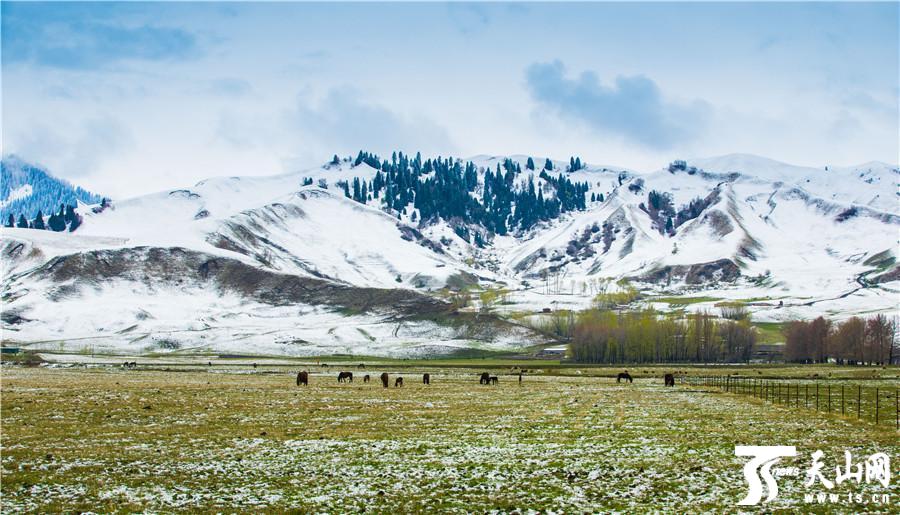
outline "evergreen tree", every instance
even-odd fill
[[[81,224],[81,220],[79,216],[75,211],[74,207],[68,204],[65,215],[65,220],[68,224],[70,232],[74,232]]]
[[[33,221],[32,226],[35,229],[43,230],[46,228],[44,223],[42,211],[38,209],[38,213]]]
[[[20,213],[17,226],[19,228],[29,228],[29,224],[24,215]]]
[[[6,224],[5,227],[10,228],[14,227],[15,225],[15,221],[14,214],[10,213]]]
[[[66,226],[64,216],[57,213],[50,216],[48,220],[48,228],[53,231],[57,232],[61,232],[65,230]]]
[[[337,155],[335,154],[331,162],[332,165],[339,165],[340,163],[340,161]]]
[[[535,169],[535,165],[533,159],[530,157],[528,157],[526,164],[526,169],[534,171],[533,170]]]
[[[545,162],[544,169],[544,170],[551,171],[553,170],[553,165],[550,159],[548,157]]]

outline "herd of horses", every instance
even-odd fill
[[[483,385],[499,385],[499,380],[498,376],[493,376],[486,372],[480,374],[479,383]],[[353,373],[349,371],[340,371],[337,377],[338,383],[353,382]],[[309,371],[300,371],[297,376],[296,381],[297,386],[305,385],[309,384]],[[633,384],[633,378],[626,370],[617,375],[616,380],[617,384],[623,381]],[[675,387],[675,376],[671,373],[664,374],[664,383],[666,387]],[[389,375],[385,372],[380,375],[380,379],[383,387],[388,389],[390,381]],[[133,369],[137,367],[136,361],[125,361],[122,368]],[[424,373],[422,379],[424,385],[431,385],[431,377],[429,373]],[[396,377],[394,383],[395,387],[403,387],[403,377]],[[521,385],[523,378],[523,373],[520,369],[518,372],[518,381]],[[363,378],[364,383],[370,383],[370,375],[366,374]],[[365,364],[359,364],[358,369],[365,369]],[[323,363],[321,366],[327,369],[328,365]],[[257,368],[257,364],[253,362],[253,369]],[[213,365],[210,361],[209,366]]]
[[[479,384],[484,385],[499,385],[499,380],[498,376],[493,376],[486,372],[482,372],[479,378]],[[297,376],[296,381],[297,386],[305,386],[309,384],[309,371],[300,371]],[[349,382],[353,383],[353,373],[348,371],[340,371],[337,378],[339,383]],[[633,383],[633,378],[626,370],[617,375],[616,382],[618,383],[624,381],[629,383]],[[666,387],[675,387],[675,378],[673,373],[668,373],[664,375],[664,383]],[[384,372],[380,376],[381,383],[384,388],[388,388],[390,383],[390,378],[388,373]],[[429,373],[424,373],[422,379],[424,385],[431,385],[431,377]],[[396,377],[394,383],[394,387],[403,387],[403,377]],[[363,378],[364,383],[370,383],[370,375],[366,374]],[[522,383],[523,375],[521,371],[518,374],[518,383]],[[360,365],[359,368],[364,368],[364,365]]]

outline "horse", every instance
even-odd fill
[[[618,374],[617,377],[617,383],[618,383],[622,380],[626,380],[630,383],[633,383],[633,379],[631,375],[626,371],[623,372]]]
[[[480,379],[480,384],[485,385],[489,384],[490,380],[490,376],[489,373],[485,372],[481,374]]]
[[[397,377],[395,380],[395,387],[402,387],[403,385],[403,378],[401,377]]]
[[[358,366],[358,369],[365,369],[365,365],[362,363],[361,362]]]
[[[135,361],[130,362],[126,361],[123,366],[123,367],[128,369],[132,369],[136,368],[137,364]]]
[[[493,385],[497,385],[499,380],[497,376],[490,376],[489,379],[489,384]]]
[[[301,385],[308,386],[308,372],[306,371],[300,371],[297,376],[296,382],[298,387],[299,386]]]
[[[370,380],[370,376],[367,374],[366,374],[363,379],[364,383],[369,383]]]
[[[343,382],[348,381],[352,383],[353,381],[353,376],[352,372],[340,372],[338,375],[338,382]]]
[[[665,386],[668,387],[670,386],[673,387],[675,386],[675,379],[673,374],[669,373],[670,374],[665,374],[664,378]]]
[[[380,379],[384,388],[388,388],[389,384],[389,376],[386,372],[381,374]]]
[[[426,373],[423,376],[423,384],[428,385],[430,385],[430,374]]]

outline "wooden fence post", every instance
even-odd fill
[[[879,422],[879,389],[880,388],[876,387],[875,392],[875,418],[876,426]]]
[[[859,419],[861,415],[861,386],[858,386],[857,407],[857,418]]]

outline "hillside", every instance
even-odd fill
[[[29,220],[33,219],[40,210],[45,216],[58,211],[60,205],[97,204],[101,203],[101,196],[83,189],[53,176],[44,168],[26,162],[14,155],[7,155],[0,162],[0,218],[5,223],[11,213],[17,219],[22,216]]]
[[[426,356],[472,347],[495,350],[524,348],[547,339],[502,317],[539,319],[535,311],[587,307],[597,294],[633,287],[643,292],[641,303],[661,309],[715,309],[716,303],[728,300],[745,302],[757,320],[774,322],[826,314],[840,319],[856,313],[895,311],[899,272],[895,262],[900,215],[897,208],[898,167],[875,162],[853,167],[804,168],[746,155],[679,161],[649,172],[563,160],[523,156],[477,156],[467,160],[397,156],[382,160],[364,152],[308,170],[272,177],[214,177],[195,185],[115,202],[102,211],[81,209],[82,225],[71,235],[24,229],[3,230],[4,338],[41,345],[100,345],[109,350],[222,350],[304,355],[334,352]],[[460,289],[504,288],[503,300],[478,316],[478,295],[471,296],[467,308]]]

